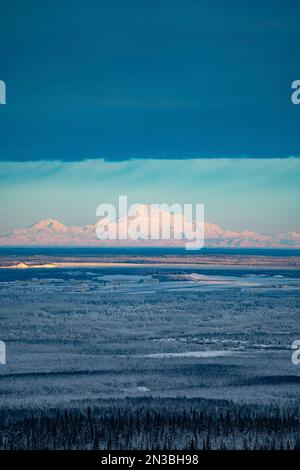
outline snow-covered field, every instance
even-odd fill
[[[161,271],[135,267],[125,272],[83,269],[77,271],[48,269],[28,270],[20,277],[19,270],[11,270],[8,279],[3,270],[0,281],[0,339],[5,341],[7,346],[7,364],[0,367],[1,407],[19,407],[62,406],[96,401],[104,398],[141,397],[145,396],[162,397],[188,397],[221,398],[244,402],[267,403],[279,401],[287,403],[299,400],[300,368],[291,363],[291,346],[293,341],[300,338],[299,308],[300,304],[299,276],[285,276],[281,273],[233,275],[232,269],[227,275],[204,275],[198,272]]]

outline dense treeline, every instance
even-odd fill
[[[105,449],[109,450],[126,449],[160,449],[164,450],[187,449],[300,449],[300,410],[298,405],[285,409],[273,406],[264,407],[237,405],[230,402],[219,402],[196,399],[145,399],[134,400],[108,400],[95,406],[84,409],[70,408],[60,411],[50,410],[44,411],[4,410],[0,411],[0,449]]]

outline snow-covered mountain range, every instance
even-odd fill
[[[0,246],[7,246],[90,246],[184,246],[184,240],[151,240],[147,239],[147,234],[142,231],[149,225],[141,223],[140,237],[136,240],[129,239],[125,240],[98,240],[96,233],[96,224],[92,224],[83,226],[67,226],[55,219],[48,218],[28,227],[17,228],[9,232],[0,234]],[[300,248],[300,233],[293,231],[283,234],[279,234],[275,236],[263,235],[250,230],[246,230],[241,232],[224,229],[216,224],[207,222],[204,224],[205,240],[205,246],[208,247],[279,247]],[[134,219],[131,217],[107,224],[109,230],[116,229],[117,231],[123,226],[131,222]],[[171,232],[181,223],[180,215],[171,215]],[[150,218],[147,206],[142,205],[138,212],[140,216],[147,213]],[[160,214],[155,212],[153,223],[158,223]],[[108,222],[103,220],[103,224]]]

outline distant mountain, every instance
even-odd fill
[[[11,231],[0,235],[0,245],[15,245],[29,245],[33,246],[38,245],[96,245],[97,241],[95,230],[95,225],[93,225],[82,227],[69,227],[54,219],[48,218],[28,227],[15,229]]]
[[[48,218],[37,223],[30,227],[35,232],[42,232],[51,231],[65,233],[68,231],[68,228],[57,220],[50,218]]]
[[[111,222],[103,219],[101,223],[109,231],[118,231],[134,221],[138,221],[139,229],[138,239],[120,240],[98,240],[96,233],[96,224],[81,226],[67,226],[55,219],[48,218],[28,227],[14,229],[10,232],[0,234],[0,246],[7,246],[101,246],[160,246],[179,247],[184,245],[185,240],[147,240],[150,216],[149,206],[141,205],[137,209],[136,215],[121,219],[116,222]],[[241,232],[224,229],[218,225],[206,222],[204,227],[206,247],[257,247],[268,248],[281,247],[300,248],[300,233],[293,231],[273,237],[269,235],[264,235],[248,230]],[[191,230],[195,229],[195,224],[189,221],[179,214],[170,214],[170,220],[171,234],[185,223],[186,228]],[[167,213],[158,209],[152,212],[151,220],[154,227],[159,225],[162,216]]]

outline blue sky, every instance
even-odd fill
[[[0,164],[0,232],[31,224],[49,217],[56,218],[68,225],[83,225],[96,222],[96,208],[100,203],[107,202],[118,204],[118,195],[127,194],[129,203],[205,203],[205,221],[216,223],[230,230],[255,230],[263,234],[275,234],[292,230],[300,231],[299,206],[299,184],[300,158],[289,159],[249,159],[135,160],[118,162],[94,161],[70,162],[51,161],[37,162],[13,162]]]
[[[118,160],[133,158],[250,157],[283,157],[300,154],[298,134],[299,130],[300,110],[290,102],[291,82],[299,77],[300,4],[298,0],[185,0],[85,0],[58,0],[43,2],[36,0],[12,0],[1,3],[0,54],[0,78],[7,83],[7,106],[0,106],[0,160],[61,160],[76,161],[91,158]]]
[[[300,2],[296,0],[148,0],[56,0],[44,2],[36,0],[11,0],[0,4],[0,77],[7,85],[7,104],[0,107],[0,231],[7,231],[51,216],[69,224],[95,223],[95,210],[99,202],[115,202],[119,194],[127,194],[132,202],[203,202],[206,208],[206,219],[230,229],[250,229],[268,233],[300,229],[299,215],[300,153],[299,135],[300,108],[291,104],[291,83],[300,77],[299,47],[300,31]]]

